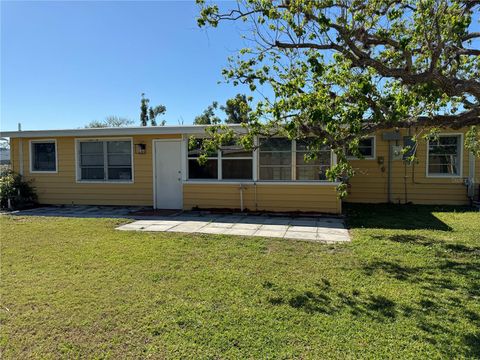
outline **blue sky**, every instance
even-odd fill
[[[187,125],[214,100],[222,102],[240,92],[249,93],[247,89],[236,87],[230,84],[216,84],[222,78],[221,69],[226,66],[228,57],[244,46],[237,24],[224,25],[219,29],[199,29],[196,24],[198,9],[194,2],[176,1],[136,2],[7,2],[1,1],[1,129],[14,130],[20,121],[24,130],[33,129],[78,128],[93,120],[100,120],[110,115],[125,116],[138,123],[140,95],[144,91],[154,105],[163,104],[167,107],[166,124],[175,125],[182,121]]]

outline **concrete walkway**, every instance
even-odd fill
[[[118,227],[117,230],[196,233],[268,237],[305,240],[332,243],[338,243],[351,241],[342,219],[330,217],[292,217],[272,215],[252,215],[242,214],[224,215],[199,212],[161,211],[152,212],[151,208],[140,207],[100,206],[49,206],[26,210],[7,212],[11,215],[22,216],[42,216],[84,218],[123,218],[137,221]]]
[[[329,218],[301,217],[295,218],[271,216],[241,215],[208,215],[182,214],[151,220],[140,220],[118,227],[117,230],[130,231],[167,232],[197,233],[231,235],[253,236],[305,240],[332,243],[349,242],[350,238],[342,220],[338,218]]]

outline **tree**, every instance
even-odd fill
[[[125,127],[129,126],[133,124],[133,121],[127,118],[115,116],[108,116],[102,121],[95,120],[91,122],[84,127],[89,128],[98,128],[119,127]]]
[[[218,124],[222,121],[221,120],[218,116],[216,116],[215,112],[218,108],[218,102],[215,101],[205,109],[202,114],[195,117],[194,122],[195,125],[211,125]]]
[[[228,124],[236,124],[247,123],[248,121],[249,114],[252,110],[249,104],[249,100],[245,94],[238,94],[233,98],[227,100],[225,105],[219,108],[226,113],[227,117],[225,121]]]
[[[473,15],[478,12],[480,1],[472,0],[288,0],[278,1],[256,0],[238,0],[236,5],[223,11],[215,4],[206,4],[201,0],[196,0],[201,6],[198,25],[216,27],[224,21],[241,21],[251,25],[252,48],[243,49],[232,59],[228,68],[223,71],[224,76],[235,85],[247,84],[253,92],[260,83],[270,85],[276,98],[259,102],[253,116],[248,120],[249,136],[282,132],[291,138],[314,137],[314,150],[326,144],[332,147],[339,162],[327,175],[332,179],[351,175],[352,171],[346,162],[345,149],[356,151],[359,139],[375,130],[399,127],[410,128],[417,137],[423,129],[449,127],[455,129],[469,126],[467,146],[480,155],[480,141],[478,129],[480,122],[480,32],[473,30]],[[212,135],[221,133],[212,129]]]
[[[156,120],[157,116],[163,115],[166,111],[166,107],[164,105],[160,105],[153,107],[149,107],[150,99],[146,98],[144,93],[141,94],[141,105],[140,110],[141,108],[140,118],[141,126],[147,126],[150,121],[151,126],[157,126],[157,121]],[[158,125],[163,127],[167,121],[163,120]]]

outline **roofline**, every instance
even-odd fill
[[[18,138],[43,137],[55,137],[76,136],[80,137],[85,136],[115,136],[138,135],[151,135],[174,134],[203,134],[210,125],[184,125],[180,126],[157,126],[135,127],[96,128],[65,129],[47,130],[3,131],[0,132],[0,137]],[[240,130],[244,129],[242,125],[236,124],[228,125],[228,126]]]

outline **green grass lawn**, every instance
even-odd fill
[[[270,358],[480,358],[480,213],[451,208],[444,210],[424,207],[349,206],[348,214],[354,242],[344,245],[328,245],[298,241],[225,236],[121,232],[113,230],[123,220],[16,217],[1,216],[1,345],[3,358]]]

